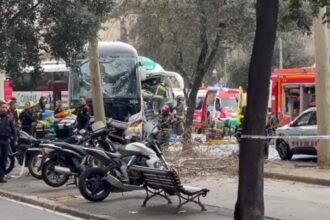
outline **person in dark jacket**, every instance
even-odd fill
[[[46,108],[47,100],[43,95],[42,97],[40,97],[38,105],[41,112],[45,112]]]
[[[44,113],[46,109],[47,99],[46,97],[42,96],[39,100],[38,105],[36,105],[32,107],[33,111],[33,113],[34,117],[40,120],[42,120],[42,113]]]
[[[9,108],[7,114],[8,112],[8,117],[12,120],[17,124],[19,123],[19,114],[17,108],[17,102],[13,100],[9,102]]]
[[[54,113],[55,115],[64,111],[64,108],[62,104],[61,100],[57,100],[56,103],[56,107]]]
[[[33,122],[35,122],[36,121],[33,115],[33,110],[32,112],[31,104],[30,102],[26,102],[25,105],[25,110],[21,113],[19,117],[21,122],[22,130],[31,135],[33,134]]]
[[[11,120],[12,120],[15,126],[17,133],[19,129],[19,114],[17,108],[17,102],[14,100],[13,100],[9,102],[9,108],[7,112],[7,117]],[[11,138],[11,143],[10,141],[11,148],[13,152],[16,152],[16,146],[13,135]],[[18,132],[17,135],[19,135]]]
[[[91,118],[91,112],[89,106],[88,106],[86,101],[86,97],[82,96],[81,98],[80,96],[80,106],[77,110],[77,129],[79,130],[83,129],[88,130],[90,118]]]
[[[0,183],[6,183],[6,180],[4,179],[6,172],[6,166],[8,157],[8,153],[10,145],[10,140],[12,137],[15,144],[17,141],[17,134],[15,126],[13,120],[10,120],[7,114],[7,104],[4,102],[0,102]]]

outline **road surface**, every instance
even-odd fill
[[[41,219],[54,220],[80,220],[77,218],[57,213],[37,207],[2,198],[0,196],[0,219],[7,220],[25,220],[23,219],[29,220],[38,219],[43,220]]]

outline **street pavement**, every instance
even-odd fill
[[[53,212],[48,210],[41,209],[41,208],[25,204],[3,198],[0,197],[0,219],[5,220],[34,220],[38,219],[43,220],[43,219],[52,220],[73,220],[71,219],[80,220],[77,218]]]
[[[161,220],[170,219],[174,220],[188,219],[195,220],[204,218],[209,220],[218,219],[233,219],[232,216],[237,196],[237,178],[224,175],[218,175],[184,180],[184,184],[209,188],[211,192],[202,201],[208,205],[208,212],[201,212],[198,206],[191,204],[185,207],[182,213],[175,214],[175,208],[178,201],[174,199],[174,205],[167,205],[165,201],[159,198],[155,198],[150,201],[147,208],[140,208],[145,195],[143,191],[138,191],[127,193],[112,194],[104,202],[98,203],[92,203],[85,200],[81,197],[77,189],[73,187],[62,187],[57,189],[46,186],[42,181],[35,180],[34,178],[25,176],[21,178],[9,180],[8,184],[0,185],[0,190],[5,190],[45,199],[102,216],[112,216],[117,219],[126,220],[136,220],[140,219],[149,220],[157,219]],[[287,181],[271,180],[265,179],[265,202],[266,216],[277,219],[290,220],[308,220],[313,219],[324,220],[328,220],[330,215],[330,187],[319,186]]]
[[[266,179],[265,182],[264,196],[265,200],[265,210],[266,216],[277,219],[290,220],[309,220],[313,219],[322,220],[328,220],[330,215],[330,201],[329,197],[330,193],[330,187],[306,184],[296,182],[288,181],[272,180]],[[213,194],[205,198],[205,204],[220,206],[224,208],[232,209],[234,208],[237,196],[237,186],[238,182],[237,178],[216,177],[210,177],[206,179],[205,178],[195,179],[194,181],[196,186],[203,186],[209,188]]]

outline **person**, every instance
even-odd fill
[[[22,130],[31,135],[33,134],[33,123],[36,121],[33,115],[31,104],[29,101],[25,103],[25,107],[24,111],[20,114],[19,118],[21,122]]]
[[[6,102],[0,102],[0,183],[6,183],[6,180],[4,179],[6,172],[6,167],[8,156],[9,149],[10,145],[10,140],[12,137],[15,144],[17,141],[17,134],[16,129],[12,120],[10,120],[7,114],[7,109],[8,107]]]
[[[185,112],[184,97],[180,95],[176,97],[177,103],[177,104],[174,110],[175,114],[175,119],[173,126],[174,133],[177,135],[181,135],[183,131],[183,124],[185,116]]]
[[[7,111],[7,115],[10,120],[14,122],[15,127],[18,132],[19,128],[19,114],[17,108],[17,102],[13,100],[9,102],[9,109]],[[17,151],[16,150],[16,145],[14,139],[14,138],[12,135],[10,145],[13,152]],[[18,136],[18,133],[17,134]]]
[[[77,129],[79,130],[83,129],[88,130],[90,118],[90,114],[91,114],[89,106],[88,106],[86,101],[86,97],[82,96],[80,98],[80,106],[77,110]]]
[[[64,108],[62,104],[61,100],[57,100],[56,103],[56,107],[54,113],[55,115],[64,111]]]
[[[165,100],[167,96],[167,89],[168,89],[166,84],[162,82],[161,82],[157,84],[156,90],[153,97],[153,105],[154,115],[159,115],[159,113],[164,104]]]
[[[268,108],[267,113],[266,120],[265,135],[267,136],[271,136],[275,135],[276,131],[277,127],[278,129],[279,124],[278,120],[274,114],[272,114],[272,109],[270,108]],[[264,158],[267,159],[268,159],[269,155],[269,147],[271,140],[271,138],[267,139],[264,145]]]
[[[46,108],[47,100],[47,98],[43,96],[41,97],[40,97],[38,105],[40,113],[41,112],[45,112]]]
[[[12,99],[9,103],[9,108],[7,114],[8,112],[8,117],[12,120],[17,124],[19,123],[19,113],[17,109],[17,102],[13,100]]]

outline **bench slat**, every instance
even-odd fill
[[[145,178],[145,181],[149,182],[150,181],[162,183],[166,183],[174,185],[178,185],[173,181],[168,179],[164,179],[152,178]]]
[[[174,182],[178,182],[172,178],[164,176],[158,176],[148,175],[144,175],[145,179],[153,179],[168,180],[173,181]]]
[[[153,183],[152,184],[148,184],[148,187],[156,189],[160,189],[169,191],[173,191],[178,192],[177,187],[173,186],[165,186],[161,184]]]
[[[170,170],[162,170],[146,167],[138,166],[134,165],[128,168],[131,170],[136,171],[138,171],[144,173],[155,174],[168,175],[172,173],[172,171]]]
[[[157,189],[169,191],[179,192],[177,188],[178,187],[172,186],[165,186],[161,184],[151,183],[149,185],[148,183],[148,188],[152,188]]]

